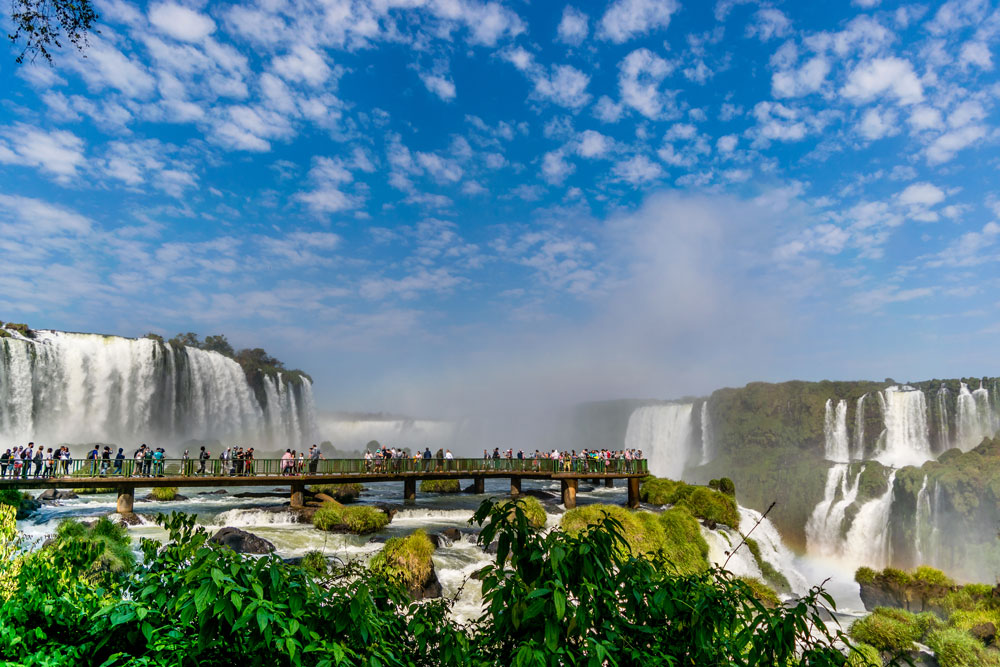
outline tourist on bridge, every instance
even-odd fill
[[[114,472],[115,475],[123,475],[123,466],[125,458],[124,452],[123,448],[119,448],[117,453],[115,457]]]
[[[320,449],[317,445],[313,444],[309,453],[309,472],[313,474],[317,473],[319,461],[323,458]]]
[[[425,446],[425,450],[423,454],[424,464],[425,471],[429,472],[432,468],[432,455],[429,446]]]
[[[98,445],[94,445],[93,449],[88,453],[87,458],[90,462],[90,472],[91,476],[97,476],[97,470],[98,462],[100,455]]]
[[[294,464],[294,457],[289,447],[281,458],[281,475],[288,475],[292,474],[292,467]]]
[[[111,454],[109,446],[105,446],[101,454],[100,472],[100,476],[105,477],[110,466]]]
[[[205,446],[201,446],[199,456],[199,464],[198,475],[202,476],[206,474],[206,465],[211,456],[210,452],[206,448]]]

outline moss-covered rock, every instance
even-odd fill
[[[178,495],[178,487],[155,487],[151,489],[150,498],[157,501],[172,501],[176,499]]]
[[[308,490],[314,494],[323,494],[341,503],[348,502],[355,500],[359,497],[363,489],[361,483],[346,483],[342,484],[325,484],[311,485]]]
[[[733,496],[718,490],[667,479],[647,477],[640,486],[640,499],[651,504],[662,505],[672,505],[686,507],[692,515],[707,522],[711,528],[713,524],[724,524],[738,531],[740,520],[737,505]]]
[[[436,493],[461,493],[461,487],[460,480],[456,479],[449,479],[445,480],[424,480],[420,482],[419,488],[421,492]]]
[[[923,565],[912,573],[895,568],[887,568],[879,572],[865,567],[859,568],[854,579],[859,583],[861,599],[868,610],[878,607],[893,607],[915,612],[933,612],[943,619],[959,610],[971,611],[1000,606],[1000,587],[995,588],[985,584],[969,584],[960,586],[940,571]]]
[[[383,574],[400,583],[414,600],[441,596],[441,587],[435,572],[432,557],[435,547],[424,530],[418,530],[406,538],[392,538],[388,540],[382,550],[371,559],[369,566],[373,571]]]
[[[27,324],[21,323],[13,323],[9,322],[4,325],[4,328],[10,331],[15,331],[27,338],[35,338],[35,333]]]
[[[790,584],[785,576],[763,557],[758,543],[753,538],[746,538],[745,542],[762,574],[764,581],[778,592],[784,594],[792,593]]]
[[[762,603],[765,607],[774,608],[780,606],[781,602],[776,592],[759,579],[754,577],[741,577],[740,580],[748,587],[749,591],[753,598]]]
[[[858,492],[856,502],[858,506],[870,500],[883,496],[888,490],[888,484],[889,470],[877,461],[868,461],[854,465],[862,467],[858,481]]]
[[[845,667],[883,667],[883,662],[880,654],[877,649],[870,645],[862,643],[855,643],[848,653],[848,659]]]
[[[904,610],[878,607],[870,615],[854,622],[849,631],[850,637],[856,641],[868,644],[879,650],[894,654],[908,652],[914,648],[913,643],[921,638],[921,630],[914,614]]]
[[[976,639],[966,632],[957,628],[946,628],[931,633],[926,639],[926,643],[934,652],[940,667],[995,667],[1000,665],[1000,653],[992,649],[987,649]]]
[[[658,518],[664,532],[664,543],[662,549],[664,559],[677,573],[686,574],[704,571],[708,566],[709,547],[701,533],[699,524],[685,507],[675,507],[664,511]]]
[[[514,519],[514,511],[513,507],[515,503],[520,506],[522,510],[525,514],[529,525],[536,529],[541,529],[546,525],[547,519],[547,515],[541,503],[537,498],[530,496],[521,496],[516,499],[499,503],[501,507],[509,507],[508,516],[509,521]]]
[[[335,502],[326,502],[312,515],[312,523],[317,529],[334,532],[348,532],[361,535],[373,533],[383,529],[389,523],[390,518],[386,513],[375,507],[364,505],[343,506]]]
[[[640,486],[640,499],[644,502],[655,505],[663,505],[675,503],[677,489],[684,483],[664,478],[651,477],[645,477]]]

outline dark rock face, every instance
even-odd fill
[[[35,499],[26,497],[21,500],[16,513],[16,519],[21,520],[29,517],[41,507],[42,503]]]
[[[176,494],[172,499],[166,500],[155,498],[150,494],[135,500],[143,502],[169,502],[186,501],[190,499],[188,497],[181,494]]]
[[[253,554],[267,554],[275,551],[275,546],[270,542],[253,534],[234,527],[224,527],[217,532],[209,539],[210,543],[226,546],[238,553]]]
[[[206,491],[200,492],[196,495],[226,495],[228,492],[224,489],[220,489],[215,491]]]
[[[139,515],[133,512],[132,513],[121,514],[120,525],[130,526],[141,525],[143,522]]]
[[[72,499],[78,498],[78,495],[72,491],[65,491],[54,489],[47,489],[35,497],[37,498],[35,499],[44,502],[51,502],[59,500]]]
[[[980,641],[987,646],[995,643],[997,634],[997,628],[992,622],[986,622],[972,627],[969,632]]]
[[[950,591],[958,590],[958,587],[953,587],[923,583],[915,583],[905,584],[877,574],[873,581],[860,584],[860,596],[866,609],[870,611],[880,606],[900,608],[915,613],[930,611],[942,618],[946,618],[950,615],[944,608],[930,601],[940,600]]]
[[[432,565],[429,575],[426,580],[422,585],[418,582],[408,591],[414,601],[426,599],[437,598],[442,597],[442,587],[438,578],[435,570]]]

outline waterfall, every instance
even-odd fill
[[[641,450],[644,457],[648,459],[650,472],[659,477],[667,477],[673,479],[681,479],[691,452],[693,429],[692,419],[693,403],[669,404],[640,407],[631,414],[627,426],[624,447]]]
[[[957,400],[956,431],[956,445],[965,452],[979,445],[984,438],[993,436],[997,430],[996,417],[990,402],[989,391],[981,385],[978,389],[970,392],[968,386],[963,382],[960,386],[960,392]]]
[[[852,460],[864,460],[864,454],[865,423],[864,412],[864,401],[868,394],[866,393],[859,398],[857,403],[855,417],[854,451],[851,456]]]
[[[854,503],[858,494],[860,477],[863,468],[851,479],[849,475],[849,465],[845,463],[833,464],[828,471],[823,500],[819,502],[807,522],[806,529],[807,551],[812,554],[830,557],[838,556],[842,549],[841,534],[847,508]]]
[[[949,448],[950,442],[950,437],[948,413],[948,403],[949,391],[943,384],[936,394],[937,410],[937,426],[939,437],[939,451],[943,452]]]
[[[933,529],[931,527],[932,511],[930,498],[927,489],[927,475],[925,475],[917,496],[914,533],[915,539],[914,547],[916,559],[916,565],[932,565],[927,559],[928,553],[929,532]]]
[[[923,392],[908,386],[899,387],[892,386],[880,393],[885,423],[885,433],[882,445],[875,458],[887,466],[898,467],[909,465],[919,465],[933,458],[929,440],[926,399]]]
[[[227,356],[190,347],[177,348],[152,340],[37,330],[34,340],[17,337],[0,339],[0,438],[11,444],[33,441],[50,444],[103,442],[129,445],[141,442],[164,446],[179,444],[190,439],[215,439],[253,447],[288,443],[299,446],[314,437],[309,425],[314,423],[309,382],[304,379],[300,387],[278,382],[287,399],[277,413],[260,403],[241,366]],[[279,431],[273,429],[264,413],[289,425]],[[272,379],[264,377],[265,394],[268,386]]]
[[[847,404],[845,400],[839,400],[835,407],[831,399],[827,399],[825,409],[825,423],[824,427],[825,443],[825,459],[837,462],[846,462],[850,460],[848,435],[846,422]]]
[[[751,537],[757,542],[762,559],[773,566],[786,577],[793,592],[798,595],[805,594],[809,588],[809,583],[804,575],[798,569],[795,562],[795,556],[784,542],[776,526],[766,517],[762,518],[762,514],[749,508],[739,507],[740,519],[740,529],[743,534],[747,534],[753,529]]]
[[[891,559],[889,536],[889,524],[896,471],[892,471],[888,480],[888,490],[880,497],[869,501],[860,508],[844,540],[841,557],[854,568],[863,565],[876,569],[881,569],[887,566]]]
[[[713,457],[712,446],[712,439],[711,424],[708,406],[708,399],[702,403],[701,410],[701,419],[702,437],[701,441],[702,447],[701,465],[705,465],[711,461]]]

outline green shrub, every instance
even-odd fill
[[[175,499],[178,493],[178,487],[153,487],[150,494],[153,499],[159,501],[171,501]]]
[[[677,505],[687,507],[695,517],[720,524],[726,525],[735,530],[739,530],[740,519],[737,506],[733,498],[720,492],[703,487],[688,487],[693,489],[687,496],[677,501]]]
[[[854,622],[849,631],[850,637],[858,641],[872,645],[879,650],[894,654],[912,650],[913,642],[920,639],[920,628],[913,614],[903,610],[878,607],[868,616]]]
[[[369,561],[369,567],[374,571],[388,575],[392,579],[398,581],[410,591],[417,586],[422,586],[427,580],[433,567],[432,555],[435,548],[424,530],[417,530],[406,538],[390,538],[382,549]]]
[[[754,577],[740,577],[739,580],[746,584],[754,598],[769,608],[777,608],[781,603],[777,594],[763,582],[759,579]]]
[[[460,480],[454,479],[448,479],[444,480],[422,480],[419,487],[420,492],[437,493],[460,493],[461,489]]]
[[[686,508],[676,507],[663,512],[658,519],[663,529],[664,537],[663,552],[670,569],[680,574],[687,574],[706,571],[709,566],[708,557],[709,547],[701,533],[699,524]]]
[[[631,552],[637,555],[648,555],[656,552],[662,547],[664,540],[663,527],[658,523],[642,519],[639,515],[653,516],[651,513],[632,511],[617,505],[594,504],[572,509],[564,513],[560,521],[561,529],[572,535],[578,535],[588,527],[600,523],[606,514],[622,524],[624,537]],[[628,549],[620,549],[624,552]]]
[[[730,496],[735,497],[735,485],[733,481],[727,477],[724,477],[718,480],[718,491],[725,494]]]
[[[947,623],[948,627],[952,627],[965,631],[967,631],[976,626],[986,623],[991,623],[1000,630],[1000,611],[992,610],[957,610],[950,615]]]
[[[646,477],[640,487],[640,499],[645,502],[655,505],[662,505],[675,503],[676,498],[675,494],[677,490],[684,483],[662,478]]]
[[[19,507],[24,496],[22,492],[16,489],[4,488],[0,490],[0,504],[10,505],[16,508]]]
[[[945,623],[940,619],[938,615],[932,612],[922,612],[915,615],[915,619],[920,632],[920,636],[925,638],[928,634],[944,627]]]
[[[116,488],[106,487],[85,487],[81,488],[75,488],[70,490],[79,495],[107,494],[116,492]]]
[[[940,570],[927,566],[918,566],[912,576],[915,582],[929,585],[948,586],[954,586],[954,581]]]
[[[986,650],[979,641],[964,631],[957,628],[947,628],[931,633],[927,639],[927,644],[934,652],[940,667],[992,667],[1000,664],[997,652]]]
[[[118,574],[131,571],[137,562],[130,547],[131,539],[127,530],[123,525],[113,522],[106,517],[101,517],[89,527],[74,519],[64,519],[58,526],[51,548],[66,547],[72,543],[78,545],[87,545],[97,549],[97,557],[87,570],[87,575],[98,575],[105,572]]]
[[[530,526],[536,529],[541,529],[546,525],[547,519],[547,515],[542,505],[538,499],[531,496],[521,496],[514,500],[506,501],[497,504],[501,507],[509,507],[508,518],[513,520],[513,504],[516,503],[521,506]]]
[[[327,502],[315,512],[312,519],[314,527],[327,531],[341,529],[360,535],[373,533],[383,529],[389,522],[389,518],[386,513],[372,506],[364,505],[344,506],[334,502]]]
[[[337,502],[349,502],[359,497],[362,491],[362,485],[359,483],[346,483],[342,484],[325,484],[311,485],[309,489],[313,494],[322,493],[334,498]]]
[[[300,566],[315,577],[324,577],[328,572],[328,565],[327,560],[323,553],[319,551],[308,551],[302,558]]]
[[[855,582],[862,585],[866,585],[874,583],[877,572],[871,568],[863,566],[858,568],[854,577]]]
[[[882,667],[883,663],[879,651],[871,645],[860,643],[856,643],[849,652],[845,667]]]
[[[16,331],[26,338],[34,338],[35,336],[34,331],[29,328],[27,324],[21,323],[15,323],[8,322],[4,326],[7,330]]]

